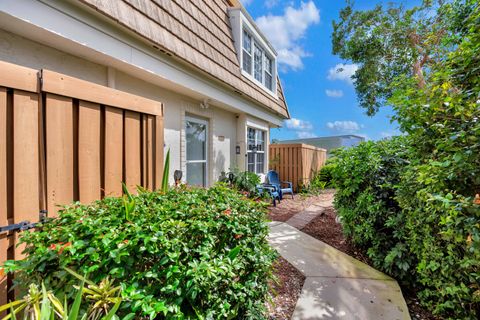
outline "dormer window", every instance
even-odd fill
[[[270,90],[272,90],[273,84],[273,64],[272,59],[271,59],[267,56],[265,56],[265,60],[264,64],[265,68],[265,86]]]
[[[234,38],[242,74],[258,85],[268,93],[276,97],[277,84],[276,69],[276,52],[259,30],[251,17],[240,9],[236,8],[229,10],[232,27],[232,31]]]
[[[262,47],[257,39],[256,39],[245,29],[243,30],[242,49],[242,70],[251,75],[253,75],[254,79],[271,91],[273,91],[273,60]],[[253,65],[252,62],[252,55],[253,57]]]
[[[252,62],[252,57],[251,53],[252,49],[252,39],[250,35],[244,30],[243,35],[243,40],[242,59],[243,61],[242,68],[250,74],[251,74]]]

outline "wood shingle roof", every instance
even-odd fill
[[[285,118],[289,117],[286,101],[279,80],[277,88],[277,98],[270,94],[253,82],[242,75],[233,40],[229,18],[228,9],[233,6],[236,1],[218,0],[118,0],[114,1],[94,0],[79,0],[153,43],[171,55],[219,80],[241,94],[254,100],[258,103]]]

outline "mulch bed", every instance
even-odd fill
[[[268,215],[271,220],[284,222],[286,221],[296,214],[304,210],[311,205],[316,202],[320,201],[324,201],[332,197],[333,190],[326,189],[322,191],[319,195],[311,196],[307,196],[300,194],[296,194],[292,200],[290,195],[286,195],[284,199],[275,207],[271,206],[269,209],[269,213]]]
[[[339,223],[336,222],[336,213],[334,208],[327,208],[323,215],[317,217],[301,230],[317,239],[322,241],[351,256],[367,264],[371,265],[371,264],[367,256],[352,243],[344,237],[342,227]],[[434,316],[420,305],[414,292],[408,292],[402,288],[407,305],[411,316],[413,320],[436,320],[441,319]]]
[[[270,283],[270,290],[271,302],[266,304],[268,311],[269,320],[285,320],[290,319],[294,311],[296,304],[301,292],[305,278],[299,271],[283,258],[279,257],[274,264],[274,274],[278,280]]]

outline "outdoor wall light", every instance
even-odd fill
[[[180,184],[183,174],[181,170],[176,170],[174,171],[174,175],[175,185],[178,186]]]
[[[236,148],[236,153],[237,155],[240,154],[240,146],[237,145]]]

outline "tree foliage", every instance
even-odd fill
[[[360,104],[371,115],[375,114],[380,107],[388,103],[396,89],[394,83],[398,76],[405,76],[416,79],[417,88],[424,88],[431,70],[444,59],[445,55],[460,42],[469,29],[463,25],[463,20],[474,10],[477,0],[459,1],[446,4],[441,1],[424,0],[422,5],[407,9],[402,5],[396,5],[391,3],[386,6],[378,4],[373,10],[355,11],[353,2],[348,0],[345,8],[341,10],[339,22],[333,22],[333,53],[358,65],[358,69],[353,77]]]
[[[423,302],[436,313],[450,319],[476,319],[480,317],[480,199],[474,197],[480,192],[480,5],[477,0],[456,0],[452,1],[424,1],[422,5],[407,9],[398,6],[378,7],[368,11],[354,11],[351,2],[342,10],[340,20],[334,23],[334,52],[360,66],[354,78],[361,106],[373,115],[382,105],[391,105],[396,113],[395,118],[405,136],[405,149],[401,157],[408,160],[402,167],[398,182],[389,186],[395,191],[392,197],[404,218],[389,239],[395,239],[395,231],[404,230],[406,237],[398,242],[406,245],[408,257],[416,263],[408,270]],[[382,207],[378,209],[386,216],[392,215]],[[364,162],[375,158],[373,153],[365,157]],[[357,159],[359,154],[351,154],[349,160]],[[388,174],[395,176],[400,172],[396,170]],[[369,193],[374,199],[379,200],[377,195]],[[366,215],[378,216],[378,211]],[[344,214],[351,213],[347,207]]]

